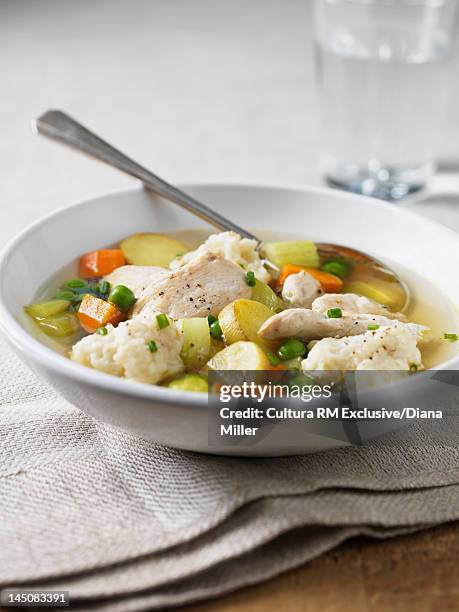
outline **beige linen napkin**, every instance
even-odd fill
[[[351,537],[361,535],[384,538],[459,518],[459,448],[441,443],[443,423],[432,426],[428,433],[438,437],[438,444],[343,449],[309,456],[277,459],[236,459],[183,452],[148,443],[96,422],[60,398],[17,360],[0,340],[0,586],[69,590],[74,609],[129,611],[179,605],[222,594],[268,578],[307,561]],[[451,440],[458,439],[454,421],[448,425]]]

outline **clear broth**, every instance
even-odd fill
[[[457,355],[459,351],[459,343],[453,343],[443,339],[443,333],[448,332],[459,333],[459,311],[441,291],[419,274],[407,269],[396,266],[400,274],[410,288],[412,298],[406,313],[410,321],[428,326],[432,332],[432,340],[421,347],[424,366],[428,368],[433,368],[447,361]],[[86,334],[83,332],[67,338],[52,338],[43,333],[32,320],[26,317],[29,322],[29,328],[31,332],[37,339],[66,357],[73,344]],[[65,281],[77,275],[77,263],[73,262],[62,269],[44,284],[35,297],[35,301],[50,299]],[[195,248],[209,237],[213,230],[200,229],[175,231],[167,234],[180,241],[191,250]],[[296,237],[276,234],[272,232],[257,232],[263,240],[297,239]]]

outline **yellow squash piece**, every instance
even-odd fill
[[[192,392],[197,392],[208,393],[208,382],[206,378],[200,375],[196,374],[186,374],[170,382],[167,386],[172,389],[183,391]]]
[[[275,313],[278,312],[281,307],[279,298],[269,285],[257,279],[256,278],[255,284],[252,288],[251,297],[252,300],[263,304],[269,308]]]
[[[146,233],[132,235],[122,241],[120,245],[127,263],[136,265],[168,267],[171,261],[176,258],[179,254],[184,254],[188,249],[181,243],[177,240],[161,234]]]
[[[217,370],[268,370],[272,369],[267,357],[261,348],[253,342],[245,341],[238,341],[219,352],[211,358],[207,365],[210,369]]]
[[[264,351],[269,352],[275,350],[278,343],[262,339],[258,334],[258,330],[265,321],[273,315],[273,311],[265,305],[257,301],[245,299],[241,299],[233,302],[224,307],[220,313],[218,318],[224,337],[226,344],[232,344],[239,341],[249,341],[254,342],[260,346]]]

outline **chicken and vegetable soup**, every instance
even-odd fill
[[[49,284],[40,301],[24,307],[27,313],[44,334],[60,344],[62,351],[79,364],[120,377],[187,391],[206,391],[208,369],[223,370],[401,370],[416,372],[453,356],[458,338],[455,318],[442,315],[440,323],[434,306],[430,310],[416,301],[407,314],[401,314],[404,293],[393,277],[364,256],[350,259],[345,248],[330,253],[308,240],[273,241],[265,244],[265,255],[279,270],[264,265],[255,241],[231,232],[212,234],[196,246],[190,238],[158,234],[136,234],[121,241],[117,248],[103,249],[81,255],[79,262],[79,277]]]

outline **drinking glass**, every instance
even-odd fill
[[[321,168],[329,184],[349,190],[395,201],[423,187],[435,168],[434,158],[446,108],[448,79],[455,16],[458,0],[315,0],[315,54],[322,122]]]

